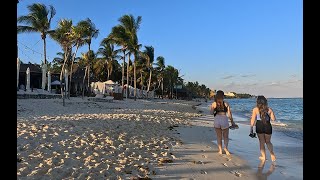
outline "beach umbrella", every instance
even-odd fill
[[[19,76],[20,66],[21,62],[19,58],[17,58],[17,89],[19,89]]]
[[[26,90],[29,91],[30,91],[30,70],[28,66],[26,73],[27,77],[27,83]]]
[[[47,74],[48,74],[48,92],[51,93],[51,74],[49,70]]]

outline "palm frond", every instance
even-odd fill
[[[17,33],[32,32],[37,32],[37,29],[33,28],[34,27],[24,26],[17,26]]]
[[[53,17],[56,13],[56,12],[55,8],[51,5],[49,6],[50,8],[50,12],[49,25],[50,27],[51,21]]]

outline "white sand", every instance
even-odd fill
[[[220,177],[224,179],[237,178],[237,172],[247,179],[251,178],[250,170],[241,159],[235,157],[229,158],[218,155],[216,146],[201,142],[202,137],[207,137],[200,133],[208,132],[212,133],[212,139],[205,140],[205,142],[215,140],[215,135],[210,124],[206,127],[200,124],[189,127],[193,122],[189,120],[201,115],[192,106],[199,102],[185,101],[157,100],[153,101],[143,100],[130,100],[107,102],[95,102],[84,100],[80,98],[72,98],[66,101],[66,106],[62,107],[62,99],[17,99],[17,179],[31,178],[38,179],[48,178],[61,179],[65,178],[88,179],[125,179],[143,177],[149,177],[153,179],[177,179],[186,178],[209,179],[213,177]],[[177,134],[178,130],[182,134]],[[170,129],[174,126],[180,126]],[[224,164],[226,162],[228,169]]]

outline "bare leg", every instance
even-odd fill
[[[260,146],[260,150],[261,156],[259,158],[260,160],[265,161],[266,159],[265,143],[265,134],[262,134],[258,133],[258,135]]]
[[[273,162],[276,161],[276,157],[273,150],[273,144],[271,142],[271,134],[269,135],[270,134],[265,134],[265,141],[269,150],[271,157],[271,159]]]
[[[221,128],[215,128],[215,129],[217,136],[217,142],[219,150],[219,154],[222,154],[222,132]]]
[[[224,142],[224,149],[227,155],[230,155],[230,153],[228,149],[229,135],[229,128],[225,129],[222,130],[222,131]]]

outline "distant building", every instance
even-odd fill
[[[19,75],[19,83],[18,87],[21,87],[21,85],[25,87],[26,87],[27,78],[26,73],[28,66],[30,70],[30,88],[41,89],[42,77],[42,71],[40,66],[41,65],[28,63],[29,64],[22,64],[21,62],[20,66]],[[58,80],[59,76],[60,75],[56,73],[52,73],[51,76],[51,81]]]
[[[37,64],[27,63],[29,64],[22,64],[21,62],[20,66],[19,75],[19,83],[18,87],[26,87],[27,78],[26,73],[28,66],[30,70],[30,88],[41,89],[42,77],[42,73],[41,66]],[[83,80],[85,68],[80,68],[76,67],[73,71],[74,72],[72,76],[71,88],[70,93],[71,91],[71,95],[80,95],[82,94],[83,84]],[[60,73],[51,73],[51,82],[55,81],[56,80],[60,81]],[[87,81],[87,77],[85,81],[84,88],[86,93],[88,92]],[[90,78],[90,82],[97,80],[93,77],[93,74],[91,70]]]
[[[228,92],[223,95],[230,97],[235,97],[236,96],[235,93],[231,92]]]

